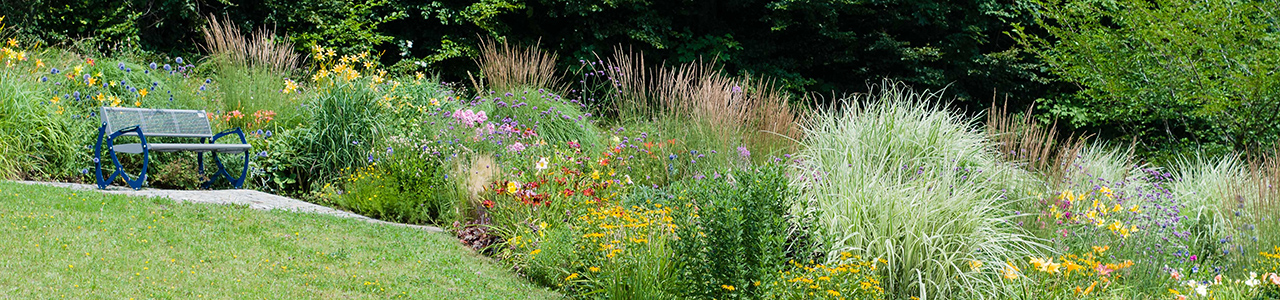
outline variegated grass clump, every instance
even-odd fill
[[[975,298],[1000,298],[1004,290],[998,271],[1007,261],[1023,259],[1044,249],[1043,244],[1010,221],[1014,215],[1009,204],[1029,198],[1030,189],[1041,185],[1034,177],[1011,164],[1000,162],[990,143],[972,120],[951,112],[939,104],[941,92],[915,92],[902,84],[887,81],[869,93],[856,95],[839,102],[843,107],[824,110],[804,125],[804,134],[792,183],[809,203],[797,214],[806,214],[815,218],[814,235],[829,258],[834,259],[843,251],[862,253],[885,264],[879,271],[888,297],[894,299],[916,296],[922,299],[968,296]]]

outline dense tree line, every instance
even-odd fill
[[[644,53],[648,61],[674,63],[716,58],[729,72],[776,77],[791,91],[835,93],[863,91],[867,83],[888,76],[925,88],[948,88],[966,104],[982,107],[996,92],[1024,103],[1046,94],[1044,84],[1008,35],[1009,22],[1023,19],[1018,0],[925,1],[921,0],[856,1],[760,0],[730,1],[655,0],[649,1],[542,0],[424,1],[402,0],[283,0],[249,1],[219,0],[162,0],[0,1],[0,11],[31,34],[52,43],[87,38],[96,43],[134,42],[148,50],[169,53],[198,52],[199,29],[208,14],[229,19],[247,29],[263,25],[289,35],[301,49],[316,44],[348,50],[373,50],[383,52],[384,63],[414,63],[454,80],[465,78],[479,38],[503,38],[522,44],[538,43],[559,53],[566,68],[580,61],[609,56],[618,46]]]
[[[0,11],[24,38],[105,51],[122,44],[171,55],[199,53],[200,28],[209,16],[228,19],[248,30],[265,27],[289,36],[301,52],[315,44],[351,52],[374,50],[392,70],[437,72],[443,80],[462,81],[473,68],[479,39],[496,38],[526,45],[536,43],[559,54],[562,70],[576,69],[580,61],[607,57],[618,49],[641,52],[651,64],[714,59],[729,73],[775,78],[790,92],[828,95],[865,91],[867,84],[888,76],[922,89],[946,89],[959,108],[978,113],[995,99],[1021,109],[1040,102],[1041,121],[1060,120],[1072,130],[1101,132],[1103,137],[1142,141],[1144,153],[1177,153],[1208,146],[1219,151],[1259,148],[1277,137],[1275,66],[1276,33],[1275,0],[1223,2],[1210,5],[1181,0],[1140,1],[930,0],[471,0],[114,0],[0,0]]]

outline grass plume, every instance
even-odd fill
[[[241,29],[228,19],[221,20],[211,15],[203,29],[204,49],[213,57],[217,57],[235,65],[254,68],[263,68],[279,73],[289,73],[298,67],[302,60],[301,55],[295,52],[293,43],[287,39],[278,38],[273,31],[265,28],[255,30],[249,35],[241,35]]]
[[[539,43],[526,47],[520,47],[512,45],[505,41],[500,42],[489,39],[483,39],[480,44],[480,54],[475,61],[484,77],[483,82],[473,80],[473,84],[476,91],[496,90],[501,91],[515,91],[523,89],[536,89],[541,88],[553,91],[557,94],[563,94],[564,86],[559,80],[555,65],[557,58],[556,54],[542,51]]]
[[[646,66],[642,55],[616,48],[615,55],[610,58],[606,72],[615,81],[617,92],[613,107],[621,119],[648,120],[668,118],[699,120],[714,125],[714,135],[725,140],[745,144],[753,150],[791,149],[794,141],[803,136],[798,124],[802,117],[790,104],[790,95],[784,92],[771,79],[727,76],[714,63],[700,61],[671,66],[652,68]]]
[[[1008,103],[998,107],[994,100],[987,113],[986,130],[989,139],[994,141],[998,154],[1006,160],[1022,164],[1028,169],[1044,175],[1053,182],[1059,182],[1063,180],[1068,168],[1072,166],[1082,149],[1086,146],[1088,137],[1072,135],[1059,142],[1056,122],[1045,129],[1032,118],[1034,106],[1029,108],[1018,116],[1008,110]]]

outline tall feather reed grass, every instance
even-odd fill
[[[1280,245],[1280,146],[1267,153],[1250,160],[1249,166],[1252,189],[1257,191],[1257,200],[1251,203],[1246,203],[1244,208],[1251,212],[1252,218],[1247,221],[1257,225],[1258,238],[1272,245]]]
[[[557,58],[557,54],[542,51],[539,43],[525,47],[514,46],[505,41],[500,42],[490,39],[483,39],[480,44],[479,55],[475,60],[483,77],[482,81],[472,78],[473,86],[477,92],[492,90],[501,91],[517,91],[525,89],[545,89],[557,94],[564,95],[565,85],[560,80],[555,66]]]
[[[254,31],[248,35],[241,34],[241,29],[227,20],[219,20],[211,15],[204,29],[204,49],[208,52],[212,67],[220,82],[212,91],[219,106],[211,110],[219,113],[237,111],[246,115],[261,111],[270,111],[276,114],[276,121],[271,124],[279,129],[292,127],[302,121],[301,95],[281,93],[286,78],[298,69],[303,59],[301,55],[294,51],[294,45],[285,38],[278,38],[273,31],[263,28]]]
[[[302,61],[302,56],[294,50],[294,44],[287,39],[277,37],[272,30],[262,28],[255,30],[249,35],[241,35],[241,29],[229,20],[221,20],[211,15],[203,29],[204,48],[213,58],[225,60],[225,62],[248,68],[258,68],[270,70],[277,73],[288,73],[298,68]]]
[[[1271,216],[1280,216],[1280,146],[1273,149],[1268,153],[1251,160],[1249,164],[1250,174],[1250,181],[1259,196],[1259,201],[1253,204],[1252,210],[1270,212]]]
[[[1088,135],[1071,135],[1059,142],[1056,122],[1045,129],[1032,118],[1034,106],[1029,108],[1018,116],[1008,110],[1007,102],[1003,105],[998,107],[994,101],[987,113],[986,130],[989,139],[994,141],[998,154],[1005,160],[1021,164],[1027,169],[1044,175],[1050,182],[1061,183],[1070,167],[1074,164],[1081,151],[1087,144]]]
[[[613,106],[620,118],[644,121],[659,119],[697,120],[710,124],[715,136],[724,140],[744,144],[753,150],[793,149],[794,141],[799,139],[803,133],[797,124],[804,117],[791,105],[790,96],[779,88],[774,81],[763,78],[736,78],[725,75],[714,63],[698,61],[675,66],[647,67],[641,55],[615,48],[615,54],[608,61],[607,75],[615,81],[617,92]]]
[[[843,108],[822,110],[803,126],[805,130],[792,183],[809,203],[794,214],[813,216],[817,224],[813,233],[830,260],[843,251],[862,253],[884,262],[878,270],[889,298],[896,299],[916,296],[922,299],[959,297],[1000,298],[1006,291],[996,272],[1006,261],[1024,259],[1029,255],[1045,250],[1041,242],[1010,222],[1014,216],[1006,206],[1040,184],[1032,175],[1012,165],[1000,162],[974,120],[964,118],[939,105],[941,92],[916,92],[901,83],[886,81],[868,93],[855,95],[838,102]],[[975,261],[998,267],[975,270],[969,264]]]

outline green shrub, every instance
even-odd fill
[[[151,168],[148,172],[148,186],[159,188],[190,190],[199,188],[205,179],[199,174],[197,161],[192,153],[173,153],[163,155],[168,157],[163,160],[156,159],[156,156],[152,156]],[[207,175],[217,171],[210,158],[206,158]]]
[[[523,126],[531,126],[542,140],[549,144],[562,144],[572,141],[579,143],[585,151],[600,151],[605,148],[601,139],[602,134],[585,108],[576,103],[548,91],[540,90],[519,90],[507,92],[495,92],[490,94],[492,107],[489,111],[491,121],[498,122],[508,117]]]
[[[1000,163],[982,133],[976,130],[973,120],[965,119],[937,105],[939,92],[915,92],[900,84],[886,83],[879,90],[843,101],[843,110],[823,112],[805,125],[806,131],[792,183],[810,203],[807,209],[813,211],[818,225],[814,233],[830,261],[846,250],[887,261],[879,271],[889,298],[968,295],[974,297],[993,297],[1002,293],[1002,287],[994,270],[969,271],[968,263],[977,260],[994,267],[1008,260],[1021,259],[1041,249],[1042,245],[1011,222],[1012,210],[1008,205],[1027,195],[1026,187],[1035,186],[1033,177],[1007,164]]]
[[[343,183],[347,192],[338,199],[337,205],[361,214],[382,220],[406,223],[444,225],[461,219],[462,215],[461,207],[466,198],[457,182],[447,176],[453,165],[440,156],[425,152],[423,148],[410,147],[390,147],[386,154],[379,155],[379,161],[353,171]]]
[[[338,83],[322,87],[308,100],[304,125],[296,129],[294,142],[298,143],[290,146],[300,157],[302,163],[294,173],[301,175],[299,182],[309,185],[313,185],[334,179],[343,171],[358,168],[372,161],[372,152],[387,135],[386,118],[387,104],[379,101],[380,95],[360,81]]]
[[[677,225],[676,233],[680,238],[673,241],[672,246],[680,284],[675,287],[684,297],[698,299],[732,299],[739,298],[754,299],[761,298],[766,293],[759,284],[774,280],[787,261],[789,224],[786,215],[795,197],[789,189],[787,179],[779,165],[730,172],[723,177],[684,181],[673,186],[679,196],[670,202],[675,209],[673,215]]]
[[[24,178],[41,179],[56,178],[78,180],[87,165],[91,168],[88,151],[83,146],[96,131],[84,117],[68,109],[69,101],[51,101],[55,96],[46,97],[48,89],[16,70],[6,69],[0,72],[0,150],[6,150],[0,161],[0,178]]]

